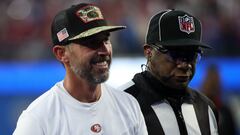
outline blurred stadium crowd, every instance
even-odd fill
[[[215,49],[208,54],[212,56],[224,56],[235,57],[240,56],[240,0],[228,0],[227,2],[224,0],[171,0],[121,0],[89,0],[87,1],[73,0],[0,0],[0,13],[1,17],[0,22],[0,40],[1,44],[0,49],[0,60],[34,60],[49,59],[53,58],[50,46],[51,46],[50,29],[51,21],[56,12],[75,3],[82,2],[89,2],[96,3],[105,10],[105,16],[111,23],[121,25],[126,25],[128,28],[122,32],[115,34],[112,39],[114,52],[114,56],[129,56],[133,55],[142,56],[142,49],[141,47],[144,42],[144,38],[149,18],[159,10],[164,10],[168,8],[181,9],[189,12],[195,15],[202,21],[203,29],[203,41],[212,45]]]

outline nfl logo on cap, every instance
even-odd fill
[[[186,32],[186,33],[190,34],[190,33],[195,31],[195,29],[193,17],[189,17],[188,15],[183,15],[185,16],[178,16],[179,26],[179,27],[182,32]]]
[[[147,45],[160,45],[166,47],[195,47],[210,48],[212,47],[202,42],[201,41],[202,30],[201,23],[197,18],[190,14],[184,11],[178,10],[170,9],[163,11],[159,12],[153,16],[151,18],[148,25],[148,28],[145,41]]]

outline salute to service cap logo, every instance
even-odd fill
[[[82,8],[78,11],[76,13],[82,20],[83,22],[87,23],[91,21],[98,20],[102,19],[102,20],[104,19],[102,14],[101,13],[100,9],[97,7],[93,6],[89,5],[91,6],[87,6]]]
[[[51,31],[52,33],[52,40],[54,45],[65,45],[69,44],[72,40],[80,39],[88,37],[98,33],[106,31],[110,32],[126,28],[126,26],[109,26],[104,18],[102,12],[101,14],[100,8],[95,5],[86,3],[79,3],[81,4],[71,6],[70,8],[64,10],[59,12],[55,17],[52,23]]]

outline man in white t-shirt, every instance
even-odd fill
[[[143,116],[136,100],[130,95],[121,91],[118,91],[102,83],[108,79],[110,65],[112,57],[112,48],[110,40],[109,41],[110,32],[126,28],[123,26],[109,26],[103,16],[100,10],[96,5],[81,3],[59,12],[54,19],[52,25],[53,52],[56,57],[64,66],[66,70],[66,74],[64,80],[57,83],[48,91],[35,100],[30,105],[20,116],[15,130],[13,134],[16,135],[148,135]]]

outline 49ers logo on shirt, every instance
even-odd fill
[[[95,133],[99,133],[101,130],[101,125],[99,124],[95,124],[91,126],[91,131]]]

